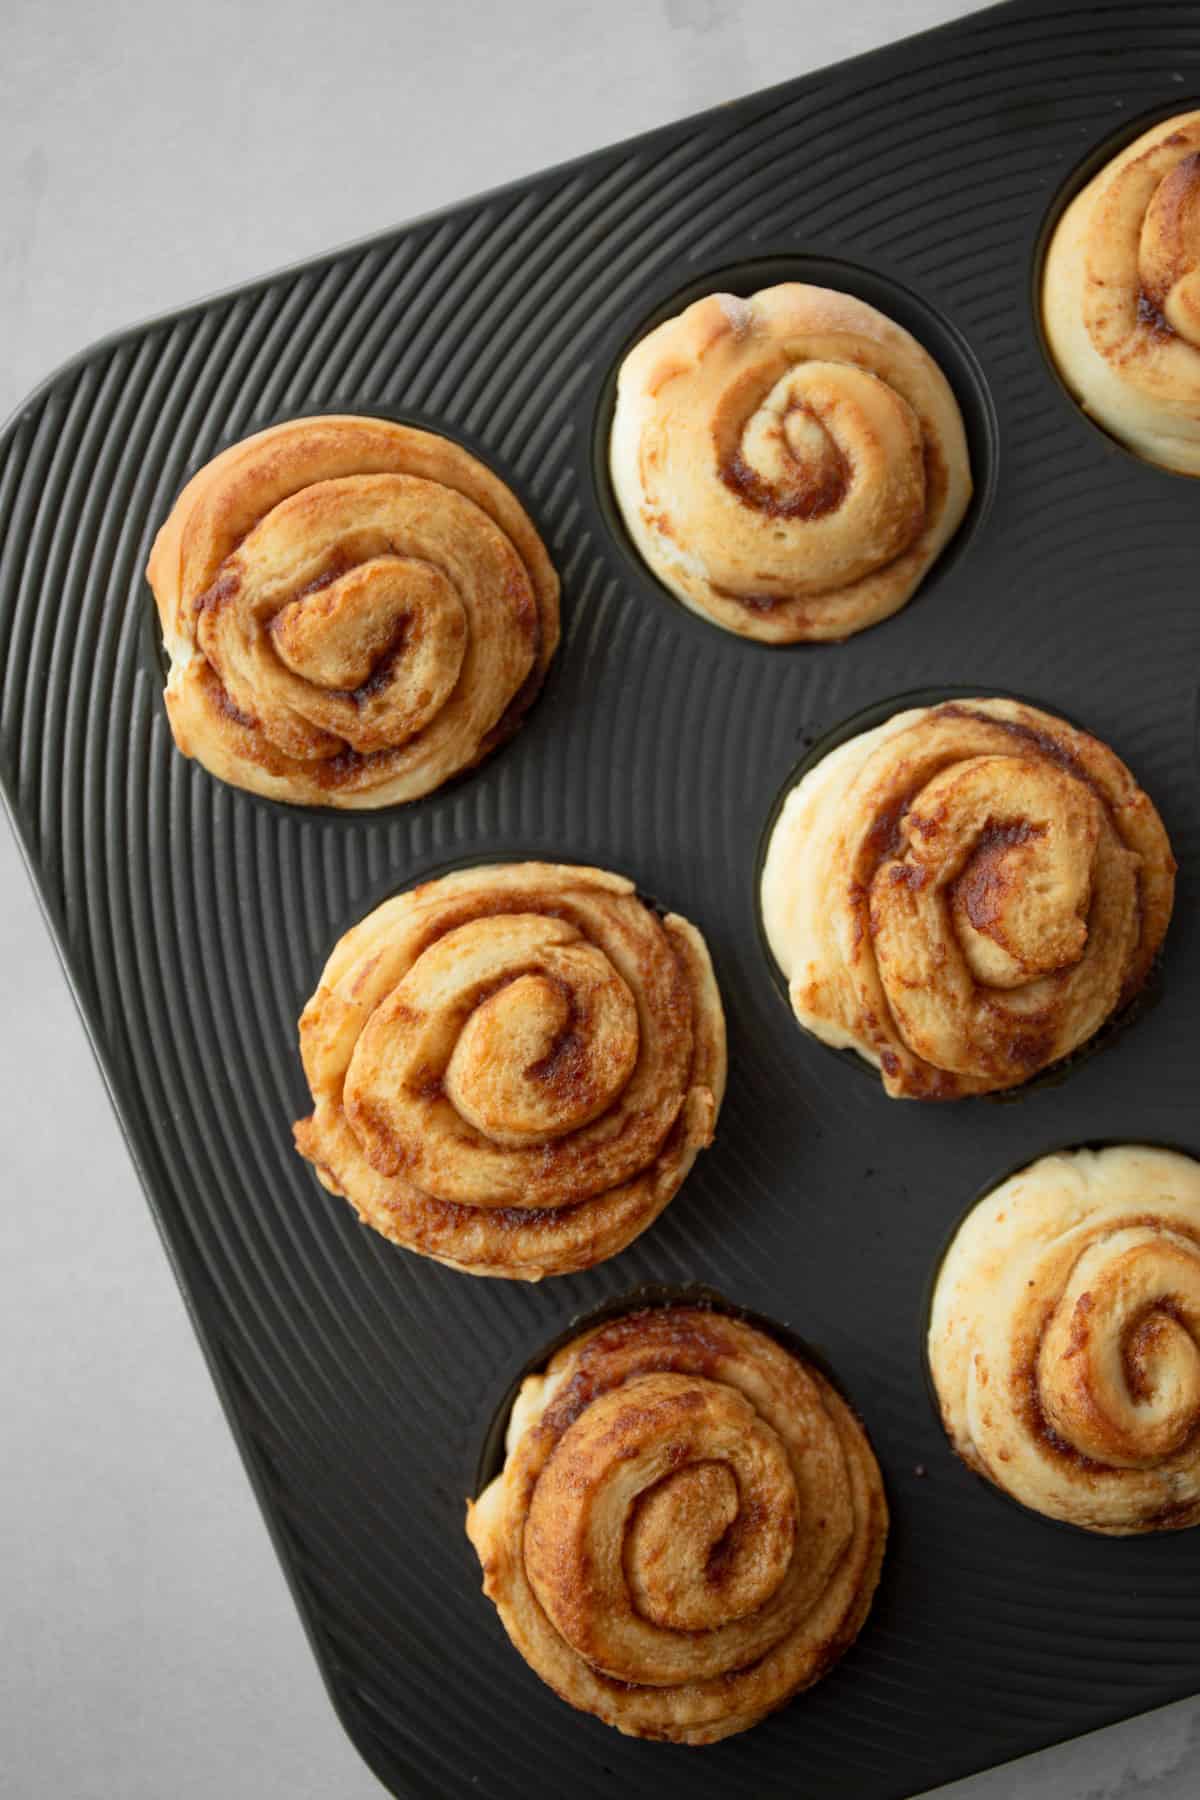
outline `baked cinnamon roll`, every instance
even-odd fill
[[[192,477],[156,538],[148,569],[171,662],[165,699],[177,746],[226,782],[278,800],[344,808],[370,808],[421,797],[477,762],[515,730],[540,686],[559,639],[558,580],[535,529],[512,493],[471,454],[440,436],[377,419],[333,416],[297,420],[268,429],[224,451]]]
[[[1096,1532],[1121,1535],[1187,1527],[1200,1522],[1200,1165],[1187,1156],[1140,1145],[1046,1156],[999,1186],[972,1210],[956,1236],[938,1277],[929,1326],[929,1360],[945,1427],[955,1449],[972,1467],[1032,1509]]]
[[[504,1470],[468,1509],[467,1531],[483,1565],[484,1586],[518,1652],[562,1698],[630,1735],[700,1745],[743,1731],[821,1677],[853,1642],[869,1610],[883,1558],[888,1518],[880,1471],[858,1419],[824,1378],[765,1334],[721,1313],[681,1306],[633,1313],[584,1334],[554,1356],[544,1374],[527,1378],[511,1413]]]
[[[651,570],[683,603],[733,632],[771,643],[844,638],[894,613],[908,601],[961,522],[972,490],[964,426],[950,386],[928,353],[901,327],[851,295],[790,282],[743,298],[712,294],[654,329],[627,355],[619,374],[609,462],[615,493],[631,537]]]
[[[1054,231],[1044,261],[1041,311],[1048,345],[1064,381],[1087,412],[1115,437],[1146,459],[1191,475],[1200,474],[1200,114],[1200,110],[1159,122],[1107,164],[1068,205]]]
[[[806,773],[787,798],[771,836],[760,889],[764,925],[799,1022],[828,1044],[852,1048],[878,1068],[892,1097],[946,1099],[1012,1088],[1078,1049],[1138,992],[1161,944],[1172,910],[1175,866],[1161,818],[1126,767],[1100,742],[1052,715],[1008,699],[966,699],[905,711],[835,748]]]
[[[726,1081],[724,1016],[706,945],[696,928],[673,913],[660,918],[622,876],[587,868],[527,863],[470,869],[421,885],[384,903],[340,939],[300,1020],[301,1054],[315,1109],[294,1127],[297,1147],[329,1190],[350,1200],[364,1222],[395,1242],[468,1273],[533,1280],[589,1267],[626,1247],[668,1204],[713,1132]]]

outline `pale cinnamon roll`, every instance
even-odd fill
[[[471,454],[441,436],[377,419],[329,415],[272,427],[225,450],[191,478],[157,536],[148,567],[170,663],[165,699],[177,746],[226,782],[278,800],[344,808],[371,808],[423,796],[477,762],[516,728],[540,686],[559,639],[558,579],[530,519],[505,485]]]
[[[653,572],[683,603],[735,633],[773,643],[845,638],[903,607],[960,524],[972,491],[968,452],[960,411],[944,374],[913,336],[872,307],[848,294],[791,282],[743,298],[712,294],[652,330],[626,357],[619,374],[609,460],[615,493],[631,538]]]
[[[1047,1155],[1001,1185],[972,1210],[956,1235],[938,1276],[929,1327],[929,1362],[947,1433],[956,1451],[973,1467],[1030,1508],[1093,1531],[1121,1535],[1187,1527],[1200,1522],[1200,1165],[1187,1156],[1143,1145]]]
[[[1161,944],[1172,911],[1175,865],[1159,814],[1129,771],[1106,746],[1058,718],[1010,699],[964,699],[906,711],[838,746],[807,772],[786,799],[769,844],[760,888],[764,926],[800,1024],[831,1045],[851,1048],[879,1068],[890,1096],[941,1100],[1011,1088],[1078,1049],[1139,991]]]
[[[883,1558],[888,1518],[880,1471],[860,1423],[824,1377],[763,1332],[718,1312],[679,1306],[633,1313],[582,1335],[554,1356],[544,1374],[527,1378],[511,1413],[504,1470],[468,1509],[467,1529],[483,1568],[484,1584],[517,1651],[564,1700],[631,1735],[700,1746],[748,1728],[825,1673],[853,1642],[869,1610]]]
[[[588,868],[526,863],[478,867],[426,883],[385,902],[340,939],[300,1020],[301,1054],[315,1109],[295,1127],[296,1144],[329,1190],[350,1200],[364,1222],[401,1245],[473,1274],[533,1280],[589,1267],[622,1249],[663,1211],[713,1132],[726,1081],[725,1030],[719,995],[704,940],[685,919],[652,911],[625,877]]]
[[[1042,314],[1048,346],[1066,384],[1083,406],[1105,429],[1143,457],[1174,470],[1200,475],[1200,111],[1159,122],[1104,166],[1068,205],[1055,229],[1045,257],[1042,281]]]

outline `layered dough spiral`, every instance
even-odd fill
[[[532,1280],[589,1267],[627,1246],[667,1205],[712,1134],[726,1081],[724,1017],[706,945],[694,927],[674,914],[659,918],[622,876],[582,867],[527,863],[474,868],[424,884],[382,904],[340,939],[300,1020],[301,1052],[315,1111],[295,1126],[296,1144],[329,1190],[350,1200],[363,1220],[386,1237],[468,1273]]]
[[[370,808],[421,797],[481,759],[515,729],[541,685],[559,637],[558,579],[533,525],[511,492],[473,456],[441,436],[372,418],[332,416],[296,420],[261,432],[220,454],[188,482],[155,541],[148,568],[170,661],[165,701],[177,746],[223,780],[279,801],[346,808]]]
[[[902,712],[832,750],[792,789],[772,832],[760,890],[764,925],[799,1022],[830,1045],[853,1048],[880,1069],[892,1097],[944,1099],[1011,1088],[1076,1050],[1141,988],[1167,929],[1173,902],[1175,864],[1161,819],[1130,773],[1106,746],[1060,719],[1010,699],[967,699]]]
[[[1043,267],[1042,312],[1047,343],[1062,376],[1083,407],[1109,432],[1145,458],[1181,472],[1200,476],[1200,114],[1200,110],[1159,122],[1106,165],[1066,208],[1050,241]]]
[[[960,411],[943,373],[912,335],[870,306],[847,294],[791,282],[743,298],[712,294],[657,327],[627,355],[619,374],[609,463],[616,496],[633,541],[652,570],[682,602],[733,632],[771,643],[844,638],[896,612],[907,602],[960,523],[972,491],[968,454]]]
[[[930,1366],[950,1442],[968,1463],[1019,1500],[1042,1513],[1100,1533],[1123,1535],[1186,1527],[1200,1522],[1200,1163],[1176,1153],[1140,1145],[1048,1155],[1002,1184],[972,1210],[956,1236],[936,1282],[928,1340]]]
[[[878,1579],[889,1522],[880,1472],[861,1425],[825,1379],[765,1334],[720,1312],[678,1306],[632,1313],[578,1337],[523,1384],[511,1415],[504,1470],[468,1510],[467,1530],[483,1565],[484,1587],[520,1655],[562,1698],[630,1735],[703,1745],[746,1729],[825,1673],[853,1641],[865,1619]]]

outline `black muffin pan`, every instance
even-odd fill
[[[803,1792],[892,1800],[1200,1688],[1200,1532],[1107,1542],[1030,1515],[970,1474],[947,1450],[922,1374],[929,1277],[958,1219],[982,1189],[1046,1150],[1101,1139],[1160,1140],[1197,1153],[1200,819],[1197,743],[1199,485],[1138,462],[1082,417],[1045,359],[1033,303],[1043,231],[1084,171],[1154,118],[1200,104],[1200,13],[1191,3],[1127,6],[1016,3],[671,127],[108,340],[70,364],[24,403],[0,442],[0,756],[12,815],[139,1171],[339,1715],[372,1769],[399,1796],[753,1796]],[[895,1519],[879,1599],[857,1646],[821,1685],[748,1734],[702,1751],[631,1741],[560,1703],[512,1651],[481,1588],[462,1518],[496,1411],[516,1374],[578,1316],[649,1284],[701,1284],[799,1334],[830,1366],[870,1427]],[[471,1279],[400,1251],[360,1227],[291,1150],[290,1123],[307,1108],[295,1023],[333,941],[385,895],[443,870],[497,855],[609,865],[696,920],[710,943],[728,1014],[731,1080],[717,1138],[664,1216],[626,1253],[588,1273],[531,1286]],[[1019,692],[1081,722],[1127,759],[1164,814],[1182,870],[1157,1003],[1066,1075],[1006,1104],[902,1105],[794,1026],[760,938],[754,886],[762,833],[781,788],[813,742],[865,707],[917,689],[965,685]],[[457,437],[513,484],[544,533],[563,577],[565,637],[543,694],[516,739],[470,776],[411,807],[345,817],[284,808],[221,785],[173,750],[160,696],[163,671],[144,567],[154,532],[186,477],[227,442],[288,416],[338,408],[412,421]],[[845,645],[768,649],[726,634],[676,604],[633,556],[615,514],[602,455],[616,360],[649,323],[712,286],[741,291],[788,275],[843,285],[908,324],[948,372],[967,418],[978,491],[963,531],[907,609]]]

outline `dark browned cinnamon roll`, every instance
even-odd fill
[[[484,1585],[519,1653],[562,1698],[630,1735],[703,1745],[748,1728],[825,1673],[850,1645],[864,1622],[878,1579],[889,1524],[880,1471],[860,1424],[824,1378],[765,1334],[720,1313],[674,1306],[628,1315],[577,1338],[524,1384],[512,1412],[505,1469],[468,1510],[467,1528],[484,1570]]]
[[[713,1132],[725,1085],[726,1051],[721,1004],[704,940],[686,920],[652,912],[624,877],[588,868],[527,863],[470,869],[421,885],[380,906],[339,941],[300,1022],[301,1050],[315,1110],[294,1128],[297,1145],[328,1189],[349,1198],[365,1222],[396,1242],[470,1273],[532,1280],[591,1266],[625,1247],[666,1207]]]
[[[369,808],[418,798],[481,759],[516,728],[540,686],[558,641],[558,580],[535,529],[512,493],[472,455],[443,437],[377,419],[333,416],[297,420],[271,428],[227,449],[190,480],[156,539],[148,569],[171,662],[165,701],[178,747],[225,781],[278,800],[344,808]]]

